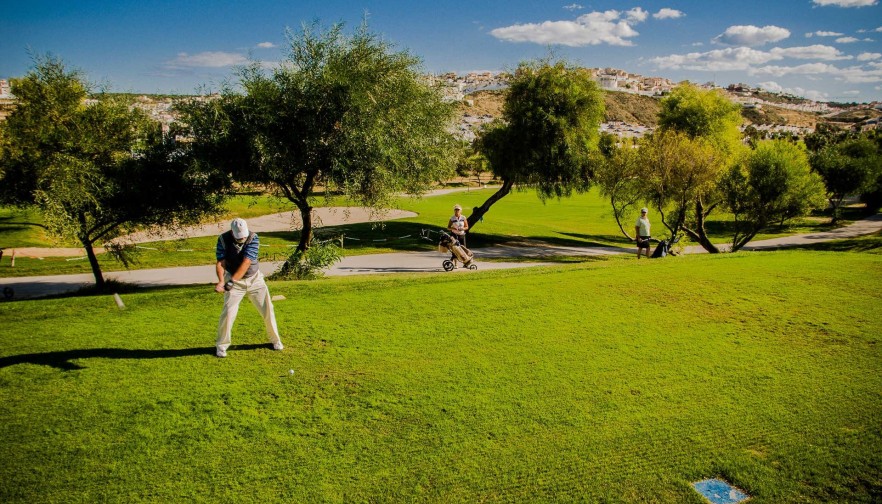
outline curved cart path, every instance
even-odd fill
[[[556,256],[592,256],[618,254],[633,254],[635,249],[614,247],[561,247],[549,246],[496,246],[474,250],[479,270],[503,269],[543,265],[542,258]],[[329,276],[376,274],[443,272],[441,264],[445,256],[435,251],[429,252],[408,252],[353,256],[347,257],[325,272]],[[147,286],[207,284],[214,284],[216,277],[213,263],[203,266],[110,272],[104,273],[107,279]],[[24,299],[75,291],[95,282],[91,274],[34,277],[0,278],[0,288],[11,287],[14,291],[14,299]],[[803,245],[876,233],[882,230],[882,213],[841,228],[827,232],[806,234],[752,242],[745,250],[761,250]],[[481,262],[482,258],[490,259],[521,258],[534,259],[538,262]],[[261,262],[261,270],[268,274],[277,269],[281,263],[277,262]],[[685,248],[684,253],[698,253],[705,252],[699,247],[691,246]],[[458,269],[454,272],[462,272],[467,270]]]

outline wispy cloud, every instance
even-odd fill
[[[190,55],[185,52],[179,53],[175,59],[167,62],[166,67],[171,68],[191,68],[195,67],[218,68],[228,67],[243,64],[248,61],[246,57],[241,54],[218,51],[209,51]]]
[[[577,10],[581,10],[585,7],[579,4],[573,3],[574,4],[567,5],[563,7],[566,10],[574,11]]]
[[[790,36],[790,31],[784,28],[770,25],[761,28],[753,25],[738,25],[731,26],[723,33],[714,38],[713,41],[720,44],[736,46],[756,46],[785,39]]]
[[[813,32],[805,33],[805,38],[809,38],[813,36],[824,37],[839,37],[845,34],[836,32],[829,31],[817,31]]]
[[[814,90],[809,90],[799,87],[784,87],[773,81],[759,83],[759,86],[768,91],[779,93],[786,93],[791,95],[798,96],[817,101],[826,101],[828,97],[827,93]]]
[[[619,46],[633,46],[631,39],[640,34],[631,26],[645,19],[647,12],[639,8],[635,8],[623,13],[615,10],[588,13],[578,17],[575,21],[547,21],[540,23],[529,23],[512,25],[491,30],[490,34],[499,39],[510,42],[529,42],[541,44],[557,44],[574,47],[604,44]]]
[[[683,12],[675,9],[667,8],[662,8],[652,16],[657,19],[676,19],[685,16]]]
[[[820,6],[835,6],[847,8],[852,7],[859,7],[872,6],[877,4],[879,0],[813,0],[813,4]]]
[[[833,65],[821,63],[813,63],[797,66],[777,66],[771,65],[748,70],[751,75],[772,75],[778,77],[789,75],[829,75],[838,80],[852,84],[871,83],[877,83],[882,82],[882,63],[871,63],[868,67],[854,66],[843,68],[839,68]]]
[[[855,58],[859,61],[869,61],[876,60],[882,58],[882,53],[873,53],[865,52],[860,54]]]
[[[256,47],[266,49],[273,48],[277,47],[277,45],[271,42],[261,42],[256,45]]]
[[[766,51],[745,47],[719,49],[705,52],[695,52],[682,55],[672,55],[663,57],[651,58],[651,62],[664,69],[681,69],[701,71],[740,71],[749,70],[757,65],[763,65],[770,62],[783,60],[788,58],[793,59],[831,61],[852,59],[852,57],[844,54],[834,47],[822,45],[783,48],[776,47]]]
[[[857,42],[860,40],[854,37],[840,37],[835,40],[835,42],[840,43],[852,43]]]
[[[852,96],[860,95],[861,92],[858,90],[849,90],[847,91],[843,91],[841,95]]]

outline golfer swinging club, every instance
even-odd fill
[[[231,222],[231,230],[220,235],[216,247],[216,270],[218,281],[215,287],[216,292],[224,294],[224,306],[219,320],[216,347],[216,357],[226,357],[226,351],[231,343],[231,330],[237,315],[240,302],[246,294],[262,316],[270,342],[276,351],[284,348],[280,339],[271,298],[263,275],[258,268],[259,239],[257,234],[250,232],[245,219],[237,218]]]

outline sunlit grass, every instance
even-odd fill
[[[570,198],[548,200],[543,204],[532,191],[515,192],[500,200],[473,229],[469,239],[469,247],[476,248],[499,244],[527,244],[535,243],[570,246],[616,246],[630,249],[634,245],[619,232],[608,203],[595,189],[585,194],[577,194]],[[353,255],[433,249],[437,243],[420,240],[420,231],[424,229],[440,230],[445,228],[455,203],[462,204],[466,214],[489,197],[495,189],[472,190],[416,199],[400,197],[395,207],[418,213],[417,217],[386,222],[381,225],[371,223],[318,227],[315,235],[321,239],[343,239],[344,254]],[[201,237],[184,240],[138,244],[136,260],[132,267],[137,269],[200,265],[212,262],[216,237]],[[16,261],[16,268],[7,268],[9,259],[0,260],[0,276],[26,276],[56,274],[90,273],[89,264],[83,259],[59,258],[33,259],[22,257]],[[230,215],[249,217],[291,210],[290,203],[265,195],[241,195],[229,200]],[[299,232],[295,231],[261,233],[262,260],[284,260],[299,240]],[[755,240],[830,230],[829,219],[821,214],[793,221],[782,227],[775,226],[758,235]],[[718,213],[707,224],[712,241],[723,244],[731,239],[731,215]],[[106,272],[124,269],[120,263],[106,255],[101,257],[102,267]],[[664,237],[667,232],[657,215],[651,215],[654,237]],[[346,205],[352,203],[343,200],[318,197],[315,204]],[[860,209],[848,209],[847,219],[860,218]],[[623,224],[633,234],[633,219],[629,219]]]
[[[753,502],[875,502],[882,493],[882,349],[878,327],[882,257],[874,254],[799,251],[680,257],[659,261],[606,261],[526,270],[269,283],[272,293],[288,298],[275,304],[286,351],[270,351],[257,312],[243,303],[228,359],[213,357],[214,330],[222,301],[208,286],[151,290],[122,294],[127,309],[120,311],[109,296],[0,303],[0,478],[1,502],[189,501],[202,502],[480,502],[701,502],[688,483],[707,477],[722,477],[753,495]]]

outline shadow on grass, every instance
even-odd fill
[[[215,347],[207,347],[180,349],[156,350],[109,348],[84,349],[16,355],[0,358],[0,369],[17,364],[34,364],[48,366],[67,371],[85,369],[86,367],[71,361],[94,358],[115,359],[150,359],[186,357],[202,355],[215,356]],[[232,351],[265,349],[273,348],[269,342],[265,344],[255,344],[233,345],[228,348]]]
[[[396,221],[387,221],[382,226],[370,223],[364,223],[318,228],[315,233],[318,239],[323,240],[344,237],[344,252],[356,255],[362,250],[381,248],[386,248],[398,251],[423,251],[432,250],[437,247],[437,241],[428,241],[421,238],[420,234],[425,228],[434,232],[447,230],[442,226],[432,225],[418,222]],[[480,248],[501,245],[538,245],[570,247],[619,246],[627,244],[626,240],[618,235],[591,235],[561,232],[562,237],[536,236],[521,236],[484,233],[477,229],[468,236],[469,248]],[[265,232],[260,235],[297,244],[300,236],[299,231],[291,232]],[[264,260],[282,260],[286,257],[274,255]],[[432,238],[438,238],[435,233]]]
[[[806,245],[802,245],[787,247],[787,249],[798,250],[841,252],[865,252],[878,253],[882,254],[882,231],[875,234],[856,238],[844,239]]]

